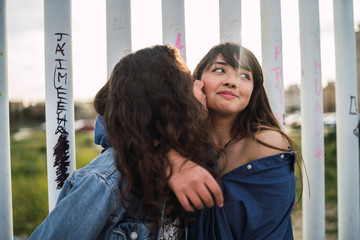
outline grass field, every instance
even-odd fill
[[[324,137],[325,150],[324,155],[325,159],[324,164],[325,162],[325,234],[327,240],[333,240],[338,239],[337,212],[337,160],[336,153],[336,133],[335,129],[326,129],[325,139]],[[293,221],[294,237],[296,239],[302,239],[302,202],[300,201],[298,205],[294,207],[294,210],[292,216]],[[301,148],[301,129],[292,129],[288,133],[295,141]],[[300,193],[300,185],[298,182],[297,187],[297,197]],[[296,173],[297,177],[297,181],[299,181],[299,175],[298,170]],[[306,181],[306,177],[303,175],[303,181]]]
[[[14,130],[11,134],[11,157],[12,181],[13,216],[15,236],[28,236],[43,220],[46,216],[48,212],[47,179],[46,152],[46,142],[45,131],[38,129],[31,129],[31,134],[21,138],[17,137]],[[327,239],[337,239],[337,216],[336,207],[337,197],[336,192],[337,188],[336,179],[336,139],[335,132],[330,132],[325,139],[325,179],[326,183],[325,187],[326,191],[326,229]],[[76,168],[81,168],[91,161],[99,153],[101,149],[93,143],[93,132],[78,132],[75,137],[76,145]],[[294,222],[294,230],[301,233],[301,202],[295,209],[293,214]],[[288,133],[294,138],[296,142],[300,143],[300,130],[296,129]]]
[[[46,142],[45,131],[33,129],[30,136],[19,139],[15,137],[11,133],[11,158],[12,180],[13,217],[14,227],[14,232],[15,236],[30,235],[46,216],[48,212],[47,174],[46,151]],[[99,154],[100,150],[93,142],[93,132],[78,132],[75,137],[76,151],[76,168],[81,168],[91,161],[95,156]]]

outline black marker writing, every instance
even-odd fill
[[[55,159],[53,167],[56,167],[56,175],[57,189],[61,189],[65,181],[68,176],[67,170],[70,164],[69,159],[69,145],[68,136],[69,134],[65,131],[67,130],[61,129],[60,131],[56,131],[61,132],[60,137],[59,135],[58,141],[54,148],[53,157],[54,155]]]
[[[66,128],[66,123],[68,122],[66,112],[67,114],[67,86],[66,88],[68,75],[67,68],[64,66],[67,62],[67,60],[62,58],[55,58],[55,66],[53,80],[54,89],[56,90],[56,94],[57,102],[55,111],[57,118],[57,127],[55,131],[55,135],[59,135],[57,142],[53,149],[53,153],[54,161],[53,167],[56,167],[56,177],[57,189],[61,189],[65,181],[69,174],[68,172],[68,168],[70,165],[70,155],[69,149],[70,147],[68,138],[69,134]],[[65,49],[66,43],[62,36],[70,36],[67,34],[61,33],[54,34],[58,36],[55,54],[61,54],[62,57],[65,57],[66,53]]]
[[[350,107],[349,114],[352,115],[357,115],[357,111],[356,98],[355,96],[350,96]]]

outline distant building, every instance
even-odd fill
[[[24,107],[23,102],[9,102],[9,111],[10,125],[14,123],[22,124],[23,122],[23,117]]]
[[[300,110],[300,89],[298,85],[293,85],[285,89],[285,113],[292,113],[296,111]],[[324,113],[332,112],[336,112],[335,87],[335,81],[329,81],[327,85],[323,89],[323,97]],[[357,107],[359,112],[360,100],[360,30],[359,30],[355,32],[356,42],[356,57],[357,79],[357,98],[358,103]],[[358,28],[360,29],[360,23]]]
[[[298,85],[292,85],[285,89],[285,112],[288,113],[293,113],[301,110],[301,103],[300,88]],[[329,112],[335,112],[335,82],[332,81],[328,83],[328,85],[324,88],[323,89],[323,105],[324,113]]]
[[[24,108],[23,102],[9,102],[9,109],[10,113],[15,112],[22,111]]]
[[[285,91],[285,112],[288,113],[292,113],[300,110],[300,89],[298,85],[297,84],[295,85],[290,85]]]
[[[328,82],[327,86],[323,89],[323,97],[324,113],[330,112],[334,112],[336,111],[335,106],[336,106],[335,93],[335,82],[333,81],[329,82]]]
[[[40,124],[46,121],[45,116],[45,102],[40,102],[32,104],[26,107],[24,105],[22,102],[16,102],[10,101],[9,103],[10,121],[10,125],[17,127],[24,125],[29,125]],[[89,122],[93,124],[98,114],[94,111],[93,103],[89,101],[90,102],[75,102],[74,104],[75,120],[83,120],[77,123],[85,124]],[[56,114],[56,112],[53,113]]]
[[[92,100],[87,102],[75,102],[74,104],[75,110],[74,108],[75,114],[75,120],[84,119],[96,119],[97,115],[97,114],[94,108]]]

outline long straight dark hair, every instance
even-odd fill
[[[173,149],[185,157],[204,167],[215,176],[211,155],[208,148],[210,144],[208,130],[208,122],[202,115],[202,104],[197,101],[193,93],[193,79],[190,72],[181,59],[176,49],[166,45],[158,45],[153,47],[142,49],[134,53],[130,53],[119,61],[116,65],[108,81],[95,97],[94,104],[96,111],[104,117],[105,126],[109,141],[115,152],[115,160],[117,168],[121,172],[121,177],[119,185],[122,204],[126,207],[126,202],[135,201],[139,203],[144,214],[139,217],[143,220],[150,220],[155,221],[155,231],[161,222],[161,215],[164,202],[166,201],[166,207],[176,212],[177,216],[185,216],[185,212],[168,186],[168,178],[166,171],[171,165],[167,157],[169,150]]]
[[[236,118],[232,126],[231,132],[231,136],[234,140],[245,137],[249,137],[266,146],[283,151],[294,151],[297,159],[297,164],[301,180],[301,189],[302,187],[302,173],[300,165],[301,155],[297,145],[295,143],[282,129],[271,108],[264,85],[264,75],[260,64],[255,56],[251,51],[237,43],[225,42],[212,47],[209,52],[205,55],[195,68],[193,75],[195,79],[201,79],[202,74],[210,67],[220,54],[228,64],[235,69],[241,68],[252,72],[254,83],[253,91],[248,105],[244,110],[237,114]],[[289,143],[290,149],[280,149],[262,141],[256,137],[256,134],[264,130],[273,130],[279,133],[285,137]],[[301,198],[300,194],[299,201]]]

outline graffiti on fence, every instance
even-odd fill
[[[179,50],[181,57],[183,57],[182,50],[184,47],[185,46],[181,44],[181,35],[182,34],[178,33],[175,45],[175,47]]]
[[[54,135],[58,135],[58,139],[53,149],[54,164],[53,167],[56,167],[56,175],[57,189],[61,189],[65,181],[69,174],[67,171],[70,164],[69,147],[69,139],[68,141],[69,134],[67,130],[67,104],[68,106],[67,97],[68,69],[66,65],[68,61],[66,60],[67,54],[65,47],[67,43],[66,40],[70,39],[70,35],[65,33],[54,33],[57,37],[57,41],[55,53],[56,57],[60,57],[55,59],[55,66],[53,80],[54,88],[56,91],[56,98],[57,102],[55,111],[56,115],[57,123],[57,127]]]
[[[314,157],[319,160],[324,160],[324,154],[323,133],[323,118],[322,120],[323,114],[322,93],[321,72],[321,64],[317,61],[315,59],[314,63],[314,67],[315,79],[314,83],[315,99],[315,108],[314,117],[315,135],[318,140],[320,143],[315,147],[314,152]]]
[[[358,114],[356,101],[356,97],[354,96],[350,96],[350,105],[349,114],[352,115],[356,115]]]

